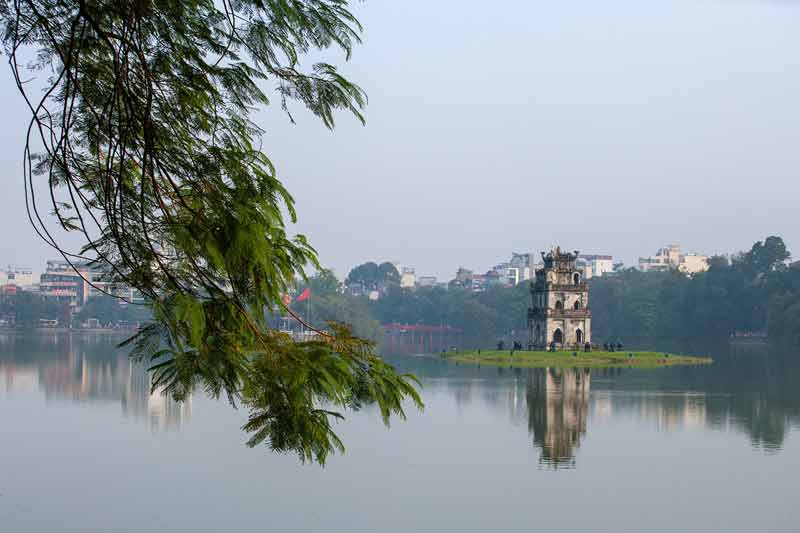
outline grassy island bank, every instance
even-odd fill
[[[500,351],[475,351],[443,353],[443,357],[452,361],[475,364],[483,364],[497,366],[509,366],[525,368],[558,367],[604,368],[615,367],[631,367],[650,368],[666,366],[712,364],[712,358],[677,355],[661,352],[626,351],[614,352],[603,351],[581,352],[561,351],[557,352],[535,351],[515,351],[512,356],[508,350]]]

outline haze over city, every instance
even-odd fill
[[[685,250],[708,254],[738,251],[773,233],[784,237],[790,250],[800,245],[800,228],[795,219],[800,187],[795,175],[800,161],[800,109],[795,103],[800,86],[800,32],[796,32],[800,12],[792,2],[727,1],[603,2],[511,2],[498,9],[479,1],[369,2],[353,6],[365,28],[364,43],[341,69],[367,91],[366,128],[342,113],[334,133],[328,131],[304,109],[292,108],[297,124],[291,125],[276,104],[258,116],[267,131],[263,149],[277,165],[278,173],[297,200],[300,221],[294,230],[307,234],[324,262],[343,277],[352,266],[367,260],[391,260],[415,266],[418,273],[450,279],[458,266],[484,270],[514,251],[538,253],[556,243],[590,253],[610,253],[630,266],[668,242],[679,242]],[[0,155],[6,178],[5,194],[0,199],[0,219],[7,230],[0,246],[0,260],[40,269],[46,259],[58,256],[35,237],[25,218],[21,165],[27,113],[7,70],[3,70],[0,93],[7,102]]]
[[[252,531],[421,533],[558,531],[782,533],[799,530],[800,422],[800,226],[797,222],[800,160],[800,5],[794,0],[529,1],[231,0],[0,0],[0,37],[8,65],[0,71],[0,95],[6,104],[0,131],[0,166],[7,180],[0,202],[0,531],[103,533]]]

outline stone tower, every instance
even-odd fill
[[[531,285],[532,306],[528,309],[529,349],[542,350],[554,345],[556,348],[581,349],[586,342],[591,342],[591,312],[589,308],[588,289],[582,274],[576,267],[576,261],[580,252],[563,253],[559,247],[547,254],[542,253],[544,268],[536,270],[535,280]]]

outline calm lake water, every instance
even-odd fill
[[[800,525],[800,507],[795,504],[800,472],[800,353],[769,353],[762,349],[716,349],[713,367],[648,370],[581,371],[516,370],[462,366],[426,356],[393,356],[391,363],[422,378],[426,410],[386,429],[372,408],[349,416],[338,428],[348,452],[333,457],[326,467],[299,463],[295,456],[273,454],[266,448],[248,449],[241,428],[247,414],[197,394],[182,406],[149,392],[147,377],[107,340],[0,338],[0,532],[171,532],[270,531],[282,532],[543,531],[716,531],[735,532],[796,531]]]

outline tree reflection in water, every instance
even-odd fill
[[[180,404],[158,391],[151,392],[150,377],[144,365],[132,363],[124,350],[117,349],[107,337],[87,337],[75,338],[69,335],[51,335],[30,336],[16,335],[0,335],[0,392],[23,391],[40,391],[48,401],[61,401],[103,403],[119,402],[124,416],[143,421],[152,432],[178,429],[191,418],[192,398]]]

